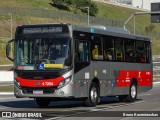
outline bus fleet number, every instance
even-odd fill
[[[42,85],[45,86],[53,86],[53,82],[43,82]]]

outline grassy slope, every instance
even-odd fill
[[[98,17],[104,17],[112,19],[120,20],[125,21],[129,18],[130,15],[136,12],[143,12],[141,11],[135,10],[121,7],[112,5],[105,4],[98,2],[96,2],[97,5],[99,9],[99,12],[97,14]],[[136,21],[136,28],[139,27],[137,28],[141,28],[145,29],[143,28],[149,25],[147,24],[150,24],[150,16],[148,15],[140,15],[135,17]],[[157,24],[153,24],[156,25],[156,29],[155,27],[156,30],[160,28],[159,24],[157,27]],[[133,20],[131,20],[132,25],[133,27]]]
[[[49,4],[51,0],[0,0],[1,1],[1,5],[15,6],[24,7],[31,8],[35,8],[50,9],[57,9],[52,7],[49,5]]]
[[[121,7],[110,5],[99,2],[95,2],[97,5],[99,10],[96,16],[99,17],[107,18],[112,19],[124,21],[126,21],[132,13],[137,12],[137,10],[134,10]],[[7,1],[5,0],[0,0],[1,1],[1,5],[18,6],[20,7],[35,8],[47,9],[54,10],[58,10],[57,8],[53,7],[49,4],[52,1],[50,0],[7,0]],[[145,15],[141,16],[136,16],[136,28],[140,29],[140,28],[144,30],[145,27],[148,26],[149,22],[150,22],[150,18],[149,15]],[[160,26],[157,26],[157,24],[155,30],[160,29]],[[133,21],[132,19],[131,24],[133,27]]]
[[[129,18],[129,16],[135,12],[142,12],[140,11],[134,10],[121,7],[105,4],[98,2],[96,2],[97,5],[99,9],[99,11],[97,15],[99,17],[104,17],[112,19],[120,20],[125,21]],[[145,33],[145,27],[147,27],[150,23],[150,16],[148,15],[139,15],[141,16],[136,16],[135,18],[136,34],[141,33]],[[159,48],[160,41],[160,24],[153,24],[155,25],[155,29],[154,30],[151,36],[153,46],[152,49],[154,55],[159,55],[160,53],[160,46]],[[133,28],[134,24],[133,23],[133,19],[129,22],[128,26],[132,27],[132,29],[128,29],[133,32]],[[155,36],[153,33],[158,31],[159,35],[156,34]]]
[[[8,59],[5,57],[5,42],[0,41],[0,50],[1,48],[0,53],[0,64],[3,64],[7,62],[4,62]]]
[[[126,20],[127,20],[130,15],[135,12],[135,10],[129,9],[111,5],[105,4],[98,2],[96,2],[97,6],[98,6],[99,10],[96,16],[99,17],[112,19],[125,21]],[[0,0],[1,4],[0,5],[7,6],[16,6],[28,8],[38,8],[43,9],[58,10],[58,9],[53,7],[48,3],[52,0]],[[67,23],[69,21],[59,20],[48,19],[40,18],[27,17],[17,16],[13,16],[13,28],[15,31],[16,26],[21,24],[43,22],[63,22]],[[145,15],[141,16],[136,16],[136,27],[137,29],[141,29],[140,31],[136,30],[136,33],[143,31],[144,31],[145,27],[150,24],[150,18],[148,15]],[[0,29],[1,34],[2,34],[6,37],[10,37],[10,23],[5,21],[10,18],[9,17],[7,18],[0,16],[0,27],[4,29]],[[159,36],[154,36],[153,38],[152,36],[153,44],[153,54],[160,54],[159,43]],[[0,42],[1,46],[0,47],[4,49],[2,50],[0,52],[0,58],[4,58],[0,60],[0,64],[7,63],[11,63],[8,61],[6,61],[5,54],[5,48],[4,48],[5,44],[4,42]],[[156,27],[155,28],[156,31],[159,31],[160,27],[158,24],[155,24]],[[132,19],[128,26],[132,27],[133,28],[133,21]],[[129,29],[131,30],[129,31],[133,31],[133,29]]]
[[[12,85],[8,85],[2,86],[1,84],[0,88],[0,92],[7,92],[5,91],[9,92],[13,92],[14,90],[14,86]]]

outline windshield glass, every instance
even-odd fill
[[[70,39],[66,38],[57,39],[45,38],[40,38],[38,39],[24,39],[16,40],[16,61],[17,69],[22,70],[33,70],[40,69],[38,70],[51,69],[66,68],[71,65],[70,44]]]

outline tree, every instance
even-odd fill
[[[95,16],[98,11],[98,9],[96,5],[97,4],[95,4],[92,2],[89,7],[90,7],[90,15]]]
[[[60,9],[68,10],[74,12],[74,13],[78,13],[81,12],[86,13],[88,12],[86,8],[85,10],[84,7],[88,7],[90,8],[90,12],[89,10],[91,16],[95,16],[98,11],[98,9],[95,3],[90,0],[52,0],[52,5]]]
[[[153,33],[151,32],[155,29],[155,25],[153,24],[149,24],[145,29],[147,35],[149,35],[149,33]]]
[[[68,7],[71,3],[72,5],[72,0],[52,0],[52,5],[58,8],[59,9],[69,10],[69,7]]]
[[[89,9],[89,13],[91,16],[95,16],[98,11],[98,9],[95,3],[90,0],[74,0],[74,3],[76,7],[76,9],[80,9],[82,12],[87,13],[88,13],[87,9],[84,9],[84,7],[89,7],[90,11]]]

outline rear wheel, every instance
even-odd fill
[[[135,82],[132,82],[132,83],[130,87],[129,94],[125,99],[127,102],[134,102],[136,100],[137,96],[137,86]]]
[[[99,98],[99,88],[97,84],[93,82],[92,84],[91,82],[90,90],[89,91],[89,95],[87,99],[85,101],[85,105],[89,107],[92,107],[97,105]]]
[[[48,106],[50,103],[50,99],[48,98],[36,98],[36,103],[41,107],[48,107]]]

